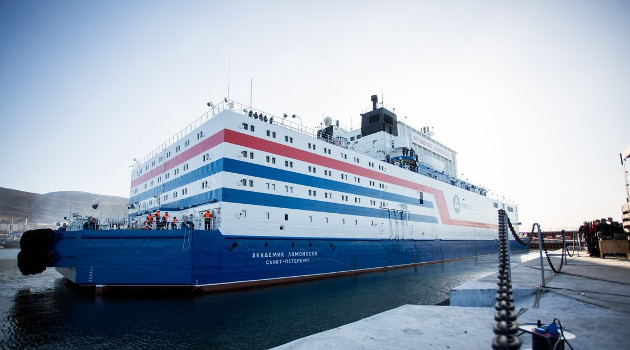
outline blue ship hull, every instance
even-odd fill
[[[238,288],[373,271],[496,253],[498,248],[498,240],[396,240],[291,238],[226,236],[215,230],[120,230],[110,231],[82,230],[78,231],[60,231],[50,247],[55,257],[50,266],[56,267],[59,272],[76,284],[95,287],[134,286],[189,287],[207,291]],[[524,248],[513,244],[514,249]]]

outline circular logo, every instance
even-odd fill
[[[461,206],[459,197],[456,194],[453,198],[453,208],[456,213],[459,213],[461,209]]]

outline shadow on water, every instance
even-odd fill
[[[21,276],[14,260],[0,259],[0,282],[8,282],[9,289],[3,291],[0,312],[3,322],[0,335],[0,346],[7,349],[42,348],[86,349],[136,348],[221,349],[253,349],[273,347],[302,337],[333,328],[406,304],[447,304],[449,290],[453,287],[496,271],[497,255],[490,255],[476,258],[352,276],[255,289],[206,294],[176,293],[114,293],[96,296],[92,292],[74,287],[51,268],[37,276]]]

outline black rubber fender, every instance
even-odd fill
[[[20,242],[21,251],[18,254],[17,260],[19,268],[23,275],[37,274],[43,272],[55,259],[55,254],[50,245],[58,238],[56,232],[51,229],[37,229],[26,231],[22,236]]]

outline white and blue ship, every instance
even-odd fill
[[[128,219],[80,218],[57,230],[38,230],[25,233],[18,262],[24,274],[38,273],[52,266],[69,280],[79,285],[99,288],[118,287],[184,287],[210,291],[351,274],[496,253],[498,245],[497,210],[504,209],[513,223],[518,221],[517,207],[488,197],[485,189],[457,178],[456,152],[433,139],[428,129],[417,130],[402,122],[372,95],[372,108],[362,114],[361,128],[347,131],[327,117],[319,129],[308,129],[289,116],[275,116],[226,99],[135,164],[132,172]],[[167,226],[147,221],[147,214],[157,212],[169,214]],[[207,211],[213,215],[208,224],[204,218]]]

